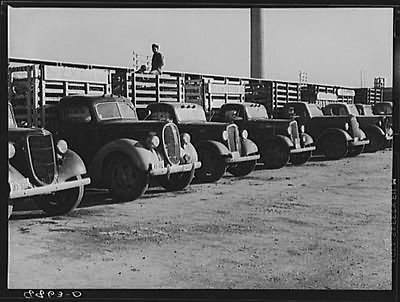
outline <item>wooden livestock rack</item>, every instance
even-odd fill
[[[355,103],[372,104],[383,101],[384,93],[384,89],[382,88],[356,88],[355,91]]]
[[[109,71],[102,69],[96,69],[88,68],[57,65],[50,65],[47,63],[26,63],[22,60],[13,59],[9,63],[8,73],[9,101],[13,104],[16,119],[18,123],[23,123],[29,126],[46,127],[47,124],[51,124],[56,118],[55,106],[63,96],[77,94],[101,95],[111,93],[111,89],[109,75]]]

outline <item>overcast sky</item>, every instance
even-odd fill
[[[14,57],[105,65],[132,66],[132,51],[146,55],[151,55],[151,45],[154,41],[159,43],[166,60],[166,70],[193,72],[248,77],[250,69],[250,9],[79,9],[9,8],[9,56]],[[374,76],[385,76],[387,87],[392,85],[392,8],[362,8],[342,9],[322,8],[320,9],[265,9],[265,27],[266,73],[268,79],[288,81],[297,81],[300,69],[308,73],[308,82],[355,87],[361,87],[360,75],[362,70],[364,87],[372,87]]]

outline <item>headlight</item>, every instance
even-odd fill
[[[154,135],[155,136],[152,136],[150,141],[151,145],[153,148],[157,148],[159,146],[160,142],[160,140],[158,136]]]
[[[305,133],[305,126],[303,125],[300,126],[300,131],[303,133]]]
[[[8,143],[8,158],[10,159],[14,157],[16,151],[14,145],[12,143]]]
[[[349,124],[347,123],[345,123],[344,128],[346,131],[349,130]]]
[[[248,138],[248,134],[247,130],[243,130],[242,133],[242,138],[247,139]]]
[[[68,149],[68,145],[66,141],[64,140],[59,140],[57,143],[56,148],[57,146],[57,150],[60,154],[64,154],[66,153]]]
[[[287,128],[287,131],[290,136],[292,134],[292,130],[290,126]]]
[[[187,133],[183,133],[181,137],[183,144],[189,144],[191,140],[191,138],[189,134]]]
[[[225,129],[222,133],[222,136],[223,140],[226,140],[224,141],[228,140],[228,133]]]

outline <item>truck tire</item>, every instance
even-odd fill
[[[348,146],[347,142],[345,138],[339,134],[329,134],[327,135],[321,139],[321,143],[320,144],[321,150],[327,159],[337,160],[346,157],[348,150]]]
[[[240,177],[245,176],[249,174],[255,169],[257,161],[256,160],[252,160],[252,161],[243,162],[236,165],[229,166],[227,170],[230,173],[234,176],[236,177]]]
[[[206,183],[215,182],[222,178],[226,171],[226,167],[224,159],[221,155],[211,148],[209,147],[199,147],[199,161],[201,161],[202,165],[199,169],[196,170],[195,175],[195,182],[204,182]]]
[[[312,151],[308,151],[299,153],[293,154],[291,154],[290,158],[290,162],[294,165],[301,165],[308,161],[311,157],[312,155]]]
[[[289,147],[282,142],[278,141],[267,141],[262,144],[261,149],[261,157],[265,167],[268,169],[278,169],[286,166],[289,161],[290,155],[290,151]]]
[[[80,203],[83,197],[84,191],[84,185],[77,187],[61,191],[59,191],[54,194],[49,195],[45,195],[34,197],[34,200],[39,209],[43,210],[46,214],[53,215],[63,215],[68,213],[74,210]],[[67,180],[80,180],[81,176],[79,175],[74,177]]]
[[[121,201],[131,201],[141,197],[147,189],[149,185],[149,176],[144,172],[135,167],[130,158],[124,154],[119,154],[111,157],[105,164],[104,176],[106,183],[109,187],[112,194],[117,199]]]
[[[194,174],[190,171],[189,172],[175,173],[170,175],[169,179],[166,174],[158,177],[157,176],[157,180],[161,186],[165,188],[168,191],[174,191],[183,190],[187,188],[190,184],[194,178]]]
[[[366,132],[367,140],[368,138],[370,142],[369,144],[365,146],[365,151],[369,153],[373,153],[384,148],[385,140],[384,138],[377,133],[376,132],[368,131]]]
[[[359,145],[361,146],[349,147],[349,149],[347,155],[349,157],[353,157],[357,156],[363,152],[365,145]]]

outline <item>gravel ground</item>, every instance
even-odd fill
[[[392,151],[388,150],[335,161],[326,161],[316,158],[300,167],[289,166],[279,170],[265,170],[261,167],[245,178],[235,178],[227,175],[216,184],[193,184],[184,192],[166,192],[160,187],[151,188],[140,200],[126,203],[114,203],[106,190],[88,190],[80,207],[68,216],[47,217],[28,204],[20,204],[9,221],[9,288],[181,288],[316,289],[391,289],[391,191]]]

